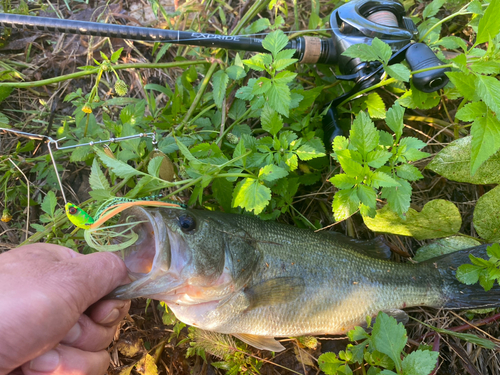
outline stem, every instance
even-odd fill
[[[452,14],[449,16],[441,20],[431,27],[419,40],[419,42],[421,42],[426,38],[428,34],[434,30],[437,27],[447,21],[459,15],[472,14],[472,12],[464,12],[464,10],[472,3],[468,3],[457,12]]]
[[[30,82],[0,82],[0,87],[9,87],[20,88],[37,87],[57,83],[63,81],[82,77],[98,73],[100,67],[95,67],[95,68],[48,79]],[[163,69],[201,64],[206,64],[207,60],[192,60],[194,61],[189,61],[169,63],[148,63],[126,64],[116,65],[112,68],[116,70],[127,69],[135,69],[144,68],[148,69],[157,68]]]

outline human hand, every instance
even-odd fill
[[[98,301],[118,286],[130,282],[125,265],[117,256],[110,253],[96,253],[88,255],[82,255],[62,246],[47,244],[33,244],[10,250],[0,255],[0,375],[8,374],[16,369],[15,374],[36,375],[83,374],[88,375],[104,375],[109,364],[109,356],[106,350],[116,331],[116,326],[128,311],[131,301],[106,300]]]

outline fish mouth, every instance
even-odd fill
[[[113,299],[128,299],[140,297],[145,297],[157,299],[181,287],[183,283],[176,269],[171,269],[172,261],[172,251],[177,254],[176,258],[182,253],[178,251],[184,241],[179,236],[168,230],[163,217],[159,209],[146,209],[142,207],[131,207],[121,214],[120,223],[127,223],[134,224],[130,230],[138,235],[137,242],[116,254],[121,256],[127,268],[131,283],[118,287],[106,297]],[[183,259],[173,259],[179,265]]]

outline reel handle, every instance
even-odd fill
[[[412,71],[443,65],[442,63],[428,46],[422,43],[416,43],[411,45],[406,52],[406,59]],[[447,84],[449,80],[445,73],[452,70],[449,68],[441,68],[439,69],[435,69],[419,73],[413,75],[412,80],[415,88],[426,93],[430,93],[438,90],[442,88]]]

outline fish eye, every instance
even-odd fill
[[[181,229],[184,233],[188,233],[196,228],[196,223],[195,219],[191,216],[185,215],[183,215],[179,217],[179,224]]]
[[[77,212],[77,211],[76,207],[72,207],[74,206],[70,207],[69,208],[68,210],[71,215],[75,215]]]

